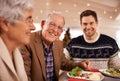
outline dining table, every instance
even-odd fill
[[[59,81],[68,81],[69,77],[67,75],[67,71],[65,71],[61,73],[59,79]],[[120,78],[116,78],[105,76],[104,75],[104,79],[101,81],[120,81]]]

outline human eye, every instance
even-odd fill
[[[62,30],[62,27],[58,26],[58,29]]]
[[[91,22],[90,25],[93,25],[94,23],[95,22]]]
[[[55,24],[51,22],[50,21],[50,26],[55,26]]]
[[[33,19],[31,18],[29,19],[28,20],[29,23],[33,23]]]
[[[60,31],[64,31],[64,28],[60,26],[58,26],[58,28]]]
[[[33,20],[31,16],[28,17],[28,19],[27,17],[25,21],[28,23],[33,23]]]
[[[87,23],[83,23],[84,26],[87,26]]]

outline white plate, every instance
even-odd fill
[[[71,78],[81,79],[93,81],[101,81],[105,78],[104,77],[100,72],[95,72],[83,71],[82,74],[89,73],[87,74],[92,73],[100,73],[101,75],[101,79],[97,80],[92,80],[88,78],[77,76],[72,76],[68,73],[70,72],[67,72],[67,76]]]
[[[120,78],[120,76],[114,76],[107,72],[105,71],[108,69],[100,69],[99,71],[104,75],[110,77],[116,78]]]

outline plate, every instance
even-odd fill
[[[83,75],[83,76],[71,76],[69,72],[67,72],[67,76],[71,78],[76,78],[76,79],[84,79],[84,80],[90,80],[90,81],[102,81],[104,78],[104,76],[99,72],[82,71],[81,75]],[[97,77],[98,74],[98,77]],[[85,75],[85,76],[84,76]]]
[[[116,76],[111,74],[108,72],[105,71],[109,69],[100,69],[99,71],[104,75],[109,77],[116,78],[120,78],[120,76]]]

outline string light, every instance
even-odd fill
[[[54,10],[51,12],[55,13],[57,11]]]
[[[102,12],[105,14],[106,14],[106,11]]]
[[[62,2],[58,2],[58,5],[62,5]]]
[[[35,19],[38,19],[38,16],[36,16]]]
[[[41,15],[43,12],[43,10],[40,10]]]
[[[65,10],[66,13],[70,12],[68,11],[70,10]]]
[[[73,5],[76,9],[77,5],[77,4],[73,4]]]
[[[111,14],[115,14],[116,15],[116,13],[118,13],[119,10],[120,10],[120,8],[115,8],[115,9],[113,9],[113,11],[103,10],[103,13],[104,15],[107,14],[108,17],[108,19],[115,19],[113,18],[114,17],[114,15],[111,15]],[[47,9],[53,12],[59,12],[54,10],[52,10],[52,8],[50,7],[51,5],[50,4],[52,3],[50,1],[47,1],[45,4],[46,5],[46,9],[42,9],[39,11],[40,14],[43,14],[44,13],[44,10],[47,10]],[[91,4],[91,3],[88,3],[86,2],[86,5],[87,7],[90,8],[91,5],[93,7],[94,5]],[[57,2],[58,5],[64,5],[65,3],[62,2],[63,1],[59,2],[59,1]],[[76,8],[78,6],[78,3],[76,4],[76,3],[71,4],[74,6],[71,6],[73,7]],[[64,13],[64,12],[69,13],[70,11],[69,10],[64,10],[64,12],[63,11],[60,11],[60,13]],[[81,14],[81,11],[77,11],[76,14],[80,15]],[[35,19],[39,19],[39,16],[36,16]],[[112,13],[109,13],[112,12]],[[50,7],[50,9],[49,8]],[[63,8],[64,9],[64,8]],[[46,11],[45,11],[46,12]],[[101,14],[100,14],[101,15]],[[110,15],[109,15],[110,14]],[[101,17],[102,17],[102,16]]]
[[[90,3],[87,3],[88,8],[90,5]]]
[[[114,17],[111,16],[108,18],[112,19]]]
[[[51,4],[48,2],[46,2],[46,6],[49,6]]]
[[[117,12],[119,10],[116,9],[113,11]]]

